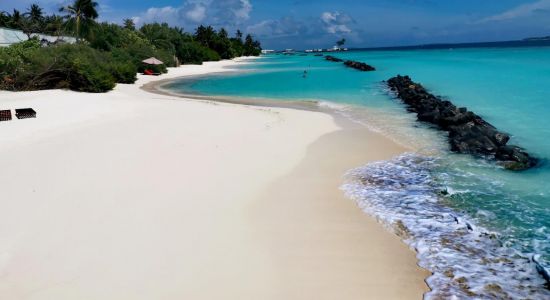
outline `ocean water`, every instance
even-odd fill
[[[354,51],[333,54],[338,57],[365,62],[378,68],[375,72],[360,72],[312,55],[303,56],[268,55],[243,68],[240,73],[212,76],[193,81],[185,80],[172,82],[165,88],[211,95],[308,101],[316,101],[415,150],[394,159],[356,167],[346,175],[347,183],[341,188],[368,213],[374,216],[418,252],[419,264],[434,274],[426,280],[433,290],[426,295],[427,299],[453,298],[498,299],[550,299],[547,271],[550,267],[550,167],[546,162],[550,155],[550,47],[493,47],[489,48],[388,50],[380,51]],[[512,134],[511,144],[522,146],[542,160],[539,167],[523,172],[506,171],[493,163],[463,155],[449,153],[445,135],[417,121],[388,90],[382,81],[398,74],[409,75],[434,93],[450,100],[458,106],[466,106],[503,131]]]

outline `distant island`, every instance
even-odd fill
[[[487,48],[496,47],[500,48],[519,47],[527,47],[550,46],[550,36],[546,37],[535,37],[518,40],[505,41],[483,42],[454,43],[425,44],[417,45],[398,46],[380,47],[355,48],[349,49],[356,51],[366,51],[379,50],[383,51],[390,50],[415,50],[438,49],[449,49],[472,48]]]
[[[532,37],[523,39],[522,41],[550,41],[550,36],[546,36],[542,37]]]

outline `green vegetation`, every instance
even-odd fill
[[[0,89],[16,91],[62,88],[86,92],[103,92],[111,90],[117,83],[135,83],[137,73],[149,69],[156,73],[167,73],[167,67],[174,67],[183,64],[201,64],[205,61],[214,61],[242,56],[258,56],[261,52],[261,44],[248,35],[243,39],[243,35],[239,30],[233,38],[222,27],[218,32],[212,26],[199,26],[193,34],[185,32],[182,28],[172,27],[165,23],[145,24],[138,29],[132,19],[124,19],[122,25],[110,23],[97,23],[97,2],[90,0],[75,0],[73,4],[59,9],[65,16],[51,15],[44,15],[42,9],[36,4],[31,5],[25,13],[15,10],[11,13],[0,12],[0,26],[20,30],[27,34],[30,40],[0,49]],[[77,44],[52,44],[32,36],[37,33],[59,36],[73,36],[77,38]],[[157,66],[144,65],[142,61],[150,57],[156,57],[166,64]]]
[[[98,13],[96,9],[98,3],[94,1],[90,0],[75,0],[73,4],[65,7],[61,7],[58,11],[68,13],[65,17],[69,26],[75,30],[74,32],[78,40],[84,33],[89,33],[94,24],[94,20],[98,18]]]
[[[336,42],[336,44],[339,48],[340,47],[344,46],[345,42],[346,44],[346,40],[347,39],[343,38],[342,39]]]
[[[78,91],[89,92],[104,92],[110,90],[115,86],[116,82],[127,83],[135,83],[137,70],[132,63],[125,63],[115,59],[111,53],[96,50],[83,44],[69,45],[60,45],[43,48],[37,38],[27,41],[13,45],[0,51],[1,76],[0,89],[11,90],[36,90],[58,88],[65,88]]]

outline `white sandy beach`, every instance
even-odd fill
[[[372,160],[387,159],[405,150],[382,137],[362,129],[342,130],[328,114],[290,109],[259,107],[186,99],[146,92],[139,87],[151,81],[228,70],[238,60],[179,67],[160,77],[140,77],[135,85],[119,85],[108,94],[89,94],[58,90],[14,93],[0,91],[0,109],[31,107],[39,113],[36,119],[14,120],[0,124],[0,299],[359,299],[420,299],[427,288],[423,280],[429,274],[416,265],[415,254],[395,236],[362,212],[338,189],[345,171]]]

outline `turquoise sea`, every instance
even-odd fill
[[[369,164],[350,171],[343,189],[368,213],[374,215],[389,228],[402,236],[405,242],[418,252],[419,264],[434,274],[426,280],[432,289],[425,298],[434,299],[451,297],[489,299],[550,299],[547,277],[550,266],[550,167],[546,162],[550,155],[550,46],[501,48],[497,47],[351,51],[332,54],[340,58],[357,60],[375,66],[377,71],[363,73],[313,55],[267,55],[242,68],[242,72],[174,82],[165,87],[174,90],[212,95],[304,101],[316,101],[338,113],[381,133],[415,150],[391,160]],[[475,112],[497,127],[513,136],[511,143],[521,146],[542,160],[539,167],[523,172],[511,172],[485,160],[449,153],[444,134],[418,122],[388,90],[383,81],[398,74],[409,75],[431,91]]]

